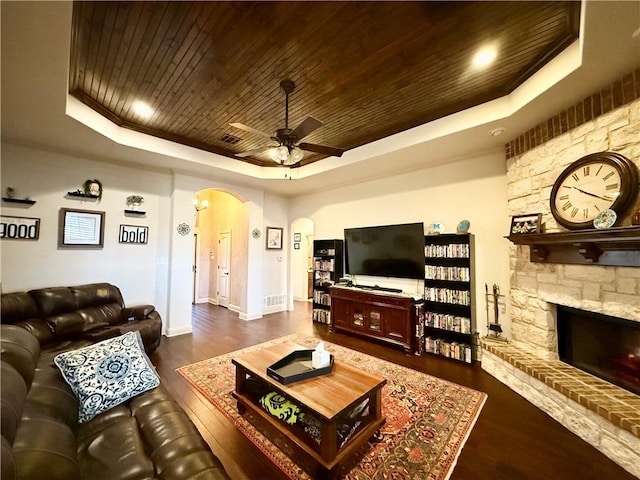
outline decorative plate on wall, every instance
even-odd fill
[[[183,236],[187,235],[190,231],[190,229],[189,225],[185,223],[182,223],[178,225],[177,230],[178,233]]]

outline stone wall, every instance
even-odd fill
[[[566,265],[530,263],[528,246],[511,246],[510,256],[511,272],[511,328],[512,340],[517,347],[544,358],[557,358],[557,343],[555,323],[555,303],[636,321],[640,321],[640,268]],[[603,151],[614,151],[632,160],[640,167],[640,99],[610,111],[544,143],[507,160],[508,206],[510,215],[541,212],[548,232],[561,231],[550,211],[549,198],[554,181],[570,163],[588,154]],[[629,225],[631,215],[640,205],[639,199],[618,225]]]
[[[511,337],[509,343],[482,341],[482,368],[530,401],[627,470],[640,478],[640,424],[638,416],[640,397],[558,361],[555,305],[560,304],[640,322],[640,268],[531,263],[529,246],[511,245],[510,252]],[[506,145],[509,215],[541,213],[548,232],[561,231],[550,211],[549,199],[554,181],[569,164],[588,154],[604,151],[617,152],[632,160],[640,167],[640,71],[639,69],[530,130]],[[618,226],[629,225],[631,216],[640,206],[640,197],[626,216],[620,219]]]

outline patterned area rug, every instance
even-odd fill
[[[459,455],[487,398],[486,394],[325,341],[325,346],[338,360],[387,378],[387,382],[382,392],[382,413],[387,418],[378,438],[372,438],[367,446],[341,468],[339,477],[348,480],[393,479],[404,480],[445,480],[449,478]],[[286,341],[293,342],[310,349],[314,348],[320,340],[306,335],[295,334],[179,368],[177,372],[199,391],[275,464],[292,480],[310,480],[309,476],[278,447],[279,442],[268,438],[238,413],[235,400],[231,394],[235,385],[235,368],[231,362],[232,357]]]

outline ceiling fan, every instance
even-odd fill
[[[326,155],[340,157],[345,150],[338,148],[308,143],[297,143],[324,124],[310,115],[293,130],[288,127],[288,119],[289,94],[295,90],[295,83],[289,79],[285,79],[280,82],[280,87],[285,94],[285,127],[277,129],[274,135],[271,135],[240,123],[231,123],[230,125],[239,129],[266,137],[274,141],[277,145],[267,145],[258,149],[237,153],[237,157],[245,157],[260,153],[267,152],[274,161],[283,165],[292,166],[303,159],[303,150]]]

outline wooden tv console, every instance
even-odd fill
[[[330,331],[340,330],[354,333],[401,347],[409,354],[417,351],[416,330],[416,303],[414,298],[405,294],[363,289],[352,287],[333,286],[329,289],[331,300],[331,318]]]

